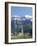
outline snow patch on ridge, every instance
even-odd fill
[[[23,20],[30,19],[28,20],[32,21],[32,16],[30,15],[26,15],[24,16],[11,16],[11,21],[12,19],[17,20]]]

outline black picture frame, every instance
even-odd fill
[[[29,3],[17,2],[5,2],[5,44],[14,44],[25,43],[35,43],[36,41],[36,3]],[[8,41],[8,4],[24,4],[31,5],[35,5],[35,41],[31,41],[29,42],[30,41],[26,42],[22,42],[10,43]]]

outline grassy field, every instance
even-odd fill
[[[16,35],[11,35],[11,39],[28,39],[32,38],[31,34],[29,33],[19,33]]]

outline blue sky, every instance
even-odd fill
[[[32,7],[23,7],[11,6],[11,16],[21,16],[30,15],[28,16],[32,15]]]

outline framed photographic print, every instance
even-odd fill
[[[8,44],[9,42],[9,44],[13,43],[11,44],[18,43],[31,43],[36,42],[36,4],[34,3],[28,3],[16,2],[5,2],[5,43]]]

